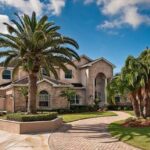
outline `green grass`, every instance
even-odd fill
[[[108,128],[111,134],[120,140],[136,147],[140,148],[144,150],[150,150],[150,127],[140,128],[131,128],[131,127],[129,128],[121,126],[121,123],[123,122],[116,122],[111,124],[110,124]]]
[[[134,112],[135,111],[123,111],[133,116],[135,115]]]
[[[60,117],[62,117],[64,122],[67,122],[65,123],[75,121],[83,119],[91,118],[100,117],[111,116],[115,116],[116,114],[112,112],[107,111],[105,112],[88,112],[80,113],[68,114],[60,115]]]
[[[2,115],[4,116],[0,116],[0,119],[6,119],[6,115]]]

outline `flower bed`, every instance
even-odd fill
[[[150,119],[138,119],[134,118],[130,118],[126,120],[125,121],[122,125],[125,127],[150,127]]]

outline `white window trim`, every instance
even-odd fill
[[[79,101],[79,103],[77,103],[77,96],[78,96],[80,95],[75,95],[74,99],[75,98],[73,101],[75,102],[70,104],[73,105],[81,105],[80,102],[80,98],[78,99]]]
[[[40,94],[39,92],[39,103],[42,102],[48,102],[48,106],[40,106],[40,104],[38,104],[40,108],[49,108],[50,104],[50,95],[48,94]]]

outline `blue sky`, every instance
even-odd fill
[[[38,16],[39,17],[45,14],[49,15],[49,20],[53,20],[57,24],[61,26],[60,32],[77,40],[80,46],[78,53],[81,54],[85,54],[94,59],[100,57],[104,57],[110,61],[118,67],[114,70],[118,73],[123,65],[125,60],[128,55],[132,55],[136,56],[140,54],[140,52],[148,46],[150,46],[150,10],[149,12],[150,4],[150,0],[129,0],[131,1],[123,0],[40,0],[0,0],[0,32],[6,32],[5,28],[2,24],[2,22],[9,22],[14,16],[13,14],[14,12],[31,14],[32,11],[36,11]]]

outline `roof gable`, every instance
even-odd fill
[[[109,61],[103,57],[102,57],[100,58],[99,58],[91,62],[81,66],[80,68],[90,67],[91,66],[96,63],[100,61],[103,61],[110,65],[114,68],[117,67]]]

